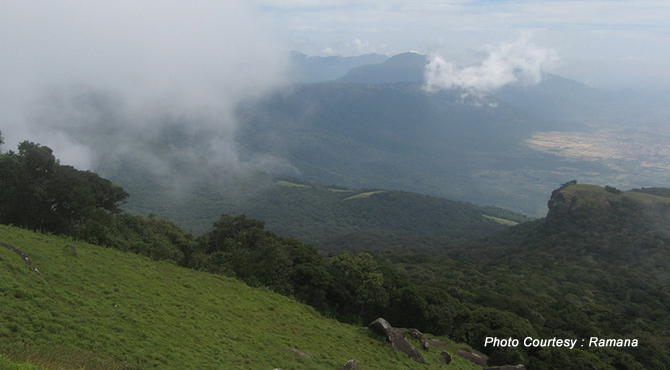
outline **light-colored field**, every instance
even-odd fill
[[[482,216],[485,218],[492,220],[499,223],[503,225],[509,226],[513,226],[518,225],[518,222],[513,221],[497,217],[483,214]]]
[[[657,130],[642,130],[619,127],[598,128],[593,132],[537,132],[531,138],[526,140],[526,145],[532,149],[545,153],[573,159],[592,160],[617,160],[634,161],[640,166],[670,170],[670,140],[668,133]]]
[[[371,196],[372,195],[380,193],[387,192],[382,190],[383,191],[372,191],[368,192],[360,193],[344,199],[345,200],[357,199],[362,198],[366,198]]]
[[[295,183],[283,180],[281,180],[276,182],[276,185],[282,186],[293,187],[309,187],[309,185]]]
[[[328,190],[333,192],[340,193],[347,193],[354,192],[354,190],[350,189],[338,189],[328,188]]]

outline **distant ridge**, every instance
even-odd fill
[[[336,82],[358,83],[379,84],[385,84],[405,82],[413,82],[422,83],[424,80],[424,69],[428,61],[427,56],[411,52],[407,52],[395,55],[382,63],[359,66],[350,70],[346,75],[336,80]]]
[[[298,51],[291,51],[290,65],[288,75],[289,81],[296,83],[308,83],[330,81],[341,77],[347,73],[350,69],[364,65],[381,63],[387,60],[387,56],[381,55],[374,53],[348,57],[338,56],[329,56],[325,57],[317,56],[308,56]]]
[[[519,83],[507,85],[493,95],[503,100],[508,104],[538,117],[560,120],[575,120],[586,119],[597,114],[603,114],[611,110],[613,106],[624,103],[625,98],[589,87],[577,81],[548,73],[543,73],[541,81],[537,84],[525,84]],[[580,131],[578,127],[571,128]]]

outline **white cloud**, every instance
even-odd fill
[[[325,7],[315,0],[258,0],[262,3],[278,5],[267,12],[295,37],[300,36],[311,42],[295,46],[308,55],[316,55],[327,45],[342,54],[351,55],[357,49],[340,47],[356,38],[367,41],[372,45],[387,45],[383,52],[390,55],[411,50],[426,54],[434,50],[433,45],[438,43],[451,53],[464,52],[476,45],[495,44],[518,37],[519,32],[532,32],[535,42],[555,49],[561,56],[561,65],[550,72],[581,81],[591,80],[596,86],[617,88],[632,86],[643,87],[652,83],[662,86],[670,84],[670,15],[670,2],[654,0],[515,0],[489,1],[459,0],[432,0],[420,1],[400,0],[391,2],[378,0],[360,1],[329,1]],[[617,62],[630,55],[634,55],[647,62]]]
[[[261,93],[283,81],[288,54],[270,20],[246,1],[182,0],[81,0],[35,1],[5,0],[0,14],[0,129],[5,135],[8,149],[23,140],[36,141],[53,148],[62,161],[86,167],[92,159],[82,157],[99,152],[102,141],[84,136],[81,132],[100,121],[101,111],[94,111],[77,103],[83,87],[113,102],[113,112],[105,120],[115,120],[116,130],[108,140],[123,140],[125,145],[141,149],[143,136],[154,135],[166,116],[189,121],[189,130],[208,130],[214,133],[201,147],[209,147],[212,156],[227,157],[235,154],[233,137],[237,123],[232,117],[232,110],[242,99]]]
[[[435,91],[443,89],[460,88],[477,95],[492,92],[510,83],[537,84],[541,79],[543,69],[557,61],[556,53],[552,50],[538,47],[532,44],[526,36],[513,43],[503,43],[496,47],[490,49],[487,57],[479,63],[472,65],[460,67],[438,55],[432,57],[424,72],[426,81],[425,88],[429,91]]]
[[[357,49],[358,53],[364,53],[366,49],[370,47],[370,46],[369,42],[363,41],[358,38],[356,38],[353,43]]]

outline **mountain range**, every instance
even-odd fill
[[[243,122],[238,138],[247,150],[278,156],[289,161],[298,171],[293,174],[307,181],[355,187],[378,187],[411,191],[481,204],[505,207],[534,216],[542,215],[544,193],[570,178],[563,178],[557,169],[568,167],[587,171],[608,173],[612,170],[592,162],[567,163],[560,158],[535,151],[524,145],[524,141],[539,131],[590,130],[582,121],[573,119],[574,105],[568,97],[577,94],[601,97],[597,93],[576,82],[549,75],[538,86],[511,88],[487,97],[481,102],[463,101],[463,91],[456,89],[431,93],[424,90],[422,79],[427,57],[412,53],[405,53],[393,57],[382,63],[357,67],[333,82],[297,85],[249,103],[239,108],[239,119]],[[558,96],[570,101],[544,109],[547,101],[559,101]],[[532,185],[524,178],[527,172],[534,172]]]
[[[590,88],[578,82],[547,73],[537,85],[512,84],[490,94],[475,97],[459,88],[430,92],[424,88],[423,72],[429,57],[414,53],[404,53],[389,57],[372,54],[355,57],[309,57],[294,51],[290,68],[294,83],[266,94],[245,100],[235,111],[234,151],[236,157],[255,171],[291,177],[315,184],[328,184],[354,189],[368,188],[407,191],[488,206],[497,206],[534,217],[543,217],[546,194],[560,184],[573,179],[604,185],[610,183],[621,187],[662,186],[657,173],[635,173],[646,168],[626,157],[603,161],[578,153],[567,157],[559,155],[561,146],[538,149],[529,143],[538,134],[573,137],[589,136],[610,121],[625,121],[641,109],[634,93],[609,93]],[[242,178],[215,160],[206,165],[208,153],[201,149],[201,141],[222,135],[216,127],[195,125],[185,117],[168,117],[151,123],[153,132],[143,136],[140,128],[132,130],[133,140],[141,136],[141,158],[132,150],[107,149],[97,156],[93,169],[135,193],[126,209],[149,211],[140,205],[144,196],[155,197],[151,192],[140,193],[140,189],[172,187],[172,192],[156,191],[165,195],[165,208],[191,187],[192,182],[229,184],[231,177]],[[68,130],[72,141],[97,148],[108,148],[110,141],[99,139],[111,135],[111,141],[128,140],[115,127],[123,117],[116,113],[115,97],[80,86],[71,95],[63,94],[59,99],[73,101],[62,103],[85,109],[96,121],[84,129]],[[621,126],[631,138],[647,135],[641,128]],[[176,214],[178,209],[151,208],[160,215]],[[259,185],[252,180],[247,185],[235,187],[249,193]],[[226,133],[225,143],[232,140]],[[585,147],[580,141],[573,146]]]

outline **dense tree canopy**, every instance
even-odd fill
[[[95,229],[108,222],[108,214],[121,212],[119,205],[128,195],[122,188],[90,171],[80,171],[70,166],[61,165],[48,147],[26,141],[18,145],[18,153],[11,151],[0,154],[0,222],[19,226],[30,229],[92,238],[96,237]]]

